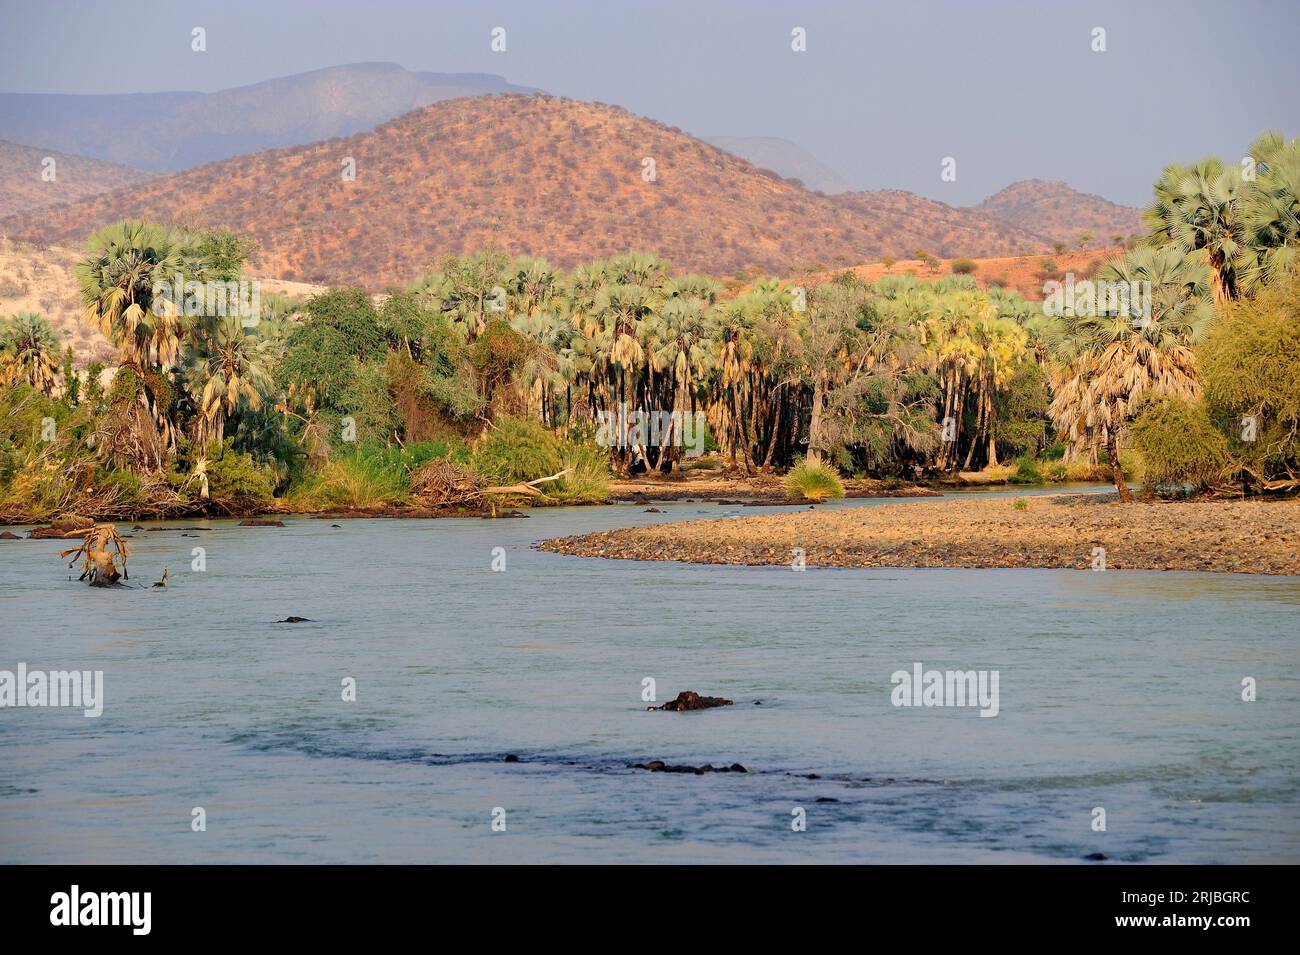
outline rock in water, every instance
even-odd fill
[[[714,767],[711,763],[702,766],[678,765],[668,764],[660,760],[654,760],[646,763],[632,764],[632,768],[641,769],[653,772],[702,775],[706,773],[747,773],[748,771],[742,764],[734,763],[729,766]]]
[[[290,616],[275,622],[280,623],[288,623],[311,622],[309,618],[297,616]]]
[[[674,700],[667,702],[659,707],[649,707],[650,710],[679,711],[697,710],[730,705],[734,702],[726,698],[701,696],[696,691],[681,691]]]
[[[285,526],[283,522],[279,520],[270,519],[250,518],[240,522],[239,526],[247,526],[251,527],[256,526],[277,527],[281,527]]]

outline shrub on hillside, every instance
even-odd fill
[[[978,270],[978,264],[972,260],[963,258],[954,260],[951,264],[951,270],[953,274],[962,275],[967,275],[972,274]]]

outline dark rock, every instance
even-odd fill
[[[289,616],[282,620],[276,621],[276,623],[287,623],[310,622],[312,621],[308,618],[297,616]]]
[[[665,513],[661,509],[654,507],[644,509],[643,513]]]
[[[689,774],[702,775],[706,773],[725,773],[729,772],[742,773],[749,772],[742,764],[734,763],[729,766],[714,767],[711,763],[700,766],[678,765],[668,764],[661,760],[655,760],[646,763],[632,764],[632,768],[642,769],[652,772],[659,772],[679,774]]]
[[[649,707],[648,710],[683,711],[696,710],[733,705],[733,701],[719,697],[712,697],[700,696],[696,691],[681,691],[675,699],[657,707]]]
[[[817,797],[815,802],[820,803],[838,803],[841,801],[832,797]]]
[[[1099,852],[1095,852],[1085,856],[1084,859],[1090,861],[1103,861],[1109,858],[1106,854]]]
[[[336,523],[331,525],[332,528],[341,528],[341,525],[340,525]]]
[[[53,520],[50,525],[36,528],[28,532],[28,539],[60,539],[81,537],[95,525],[90,519],[77,516],[71,516]]]
[[[519,756],[515,754],[507,754],[504,759],[505,762],[510,763],[516,763],[520,762]]]
[[[279,527],[285,526],[282,521],[273,519],[249,518],[240,522],[239,526],[256,526]]]

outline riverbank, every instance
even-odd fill
[[[730,503],[751,505],[792,503],[786,493],[783,475],[760,473],[745,476],[716,470],[689,470],[680,475],[668,477],[645,475],[630,479],[616,479],[610,482],[610,495],[615,503],[648,503],[668,501],[696,501],[726,504]],[[846,497],[861,498],[940,496],[938,492],[926,486],[903,482],[866,479],[844,479],[843,484]]]
[[[270,506],[222,508],[198,504],[192,507],[140,508],[125,512],[98,513],[73,510],[56,514],[12,510],[0,516],[0,528],[39,525],[48,526],[71,520],[89,523],[102,522],[128,524],[145,520],[168,520],[305,516],[327,519],[358,518],[390,518],[427,519],[447,517],[513,517],[533,506],[554,506],[557,502],[540,503],[523,496],[503,496],[493,502],[470,502],[458,505],[434,504],[414,494],[408,500],[364,505],[304,509],[289,500],[275,499]],[[614,479],[609,482],[609,500],[599,503],[623,503],[646,504],[669,501],[692,501],[753,506],[790,504],[781,475],[761,474],[745,477],[714,471],[690,471],[670,477],[648,475],[626,480]],[[844,481],[846,497],[858,498],[939,496],[939,492],[925,486],[898,482],[864,479]]]
[[[1103,550],[1106,569],[1187,570],[1300,576],[1300,501],[1181,502],[1117,504],[1113,495],[1046,495],[1023,499],[959,500],[808,510],[782,514],[665,524],[551,539],[538,543],[540,550],[576,556],[716,564],[788,565],[800,549],[808,566],[845,567],[1092,568]]]

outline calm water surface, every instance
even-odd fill
[[[723,568],[572,558],[533,551],[536,539],[656,521],[769,512],[773,509],[670,502],[654,515],[637,506],[536,510],[528,520],[287,520],[284,528],[241,528],[233,521],[169,521],[202,530],[135,531],[131,589],[96,590],[68,581],[56,541],[0,542],[0,668],[103,670],[107,704],[99,720],[68,709],[0,709],[0,862],[308,862],[595,861],[1074,862],[1095,851],[1124,862],[1300,862],[1300,578],[1122,571]],[[889,675],[918,661],[929,667],[999,670],[1001,714],[980,719],[975,709],[893,708]],[[646,713],[642,678],[655,678],[660,702],[687,688],[734,698],[736,706],[699,713]],[[747,775],[666,775],[627,768],[645,760],[747,765]],[[1258,702],[1240,701],[1244,676],[1258,680]],[[190,831],[191,808],[205,807],[207,832]],[[207,571],[190,571],[192,547],[206,548]],[[1092,832],[1092,808],[1105,807],[1107,832]],[[791,831],[792,808],[806,809],[807,831]],[[356,678],[357,702],[341,700],[343,678]],[[494,547],[505,548],[506,572],[491,572]],[[490,828],[494,807],[506,810],[506,832]],[[146,586],[170,567],[166,591]],[[311,623],[275,624],[289,614]]]

